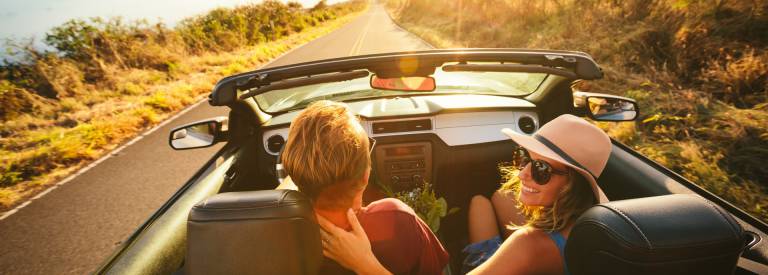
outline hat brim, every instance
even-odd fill
[[[600,203],[609,202],[602,189],[598,185],[595,178],[587,171],[577,166],[572,164],[567,161],[557,153],[542,143],[531,136],[520,134],[508,128],[500,130],[517,144],[529,151],[561,163],[573,169],[582,175],[590,184],[597,202]]]

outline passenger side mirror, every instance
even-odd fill
[[[581,92],[574,92],[574,107],[580,112],[597,121],[633,121],[638,117],[639,109],[636,101],[630,98],[623,97],[605,94]]]
[[[228,121],[227,117],[221,116],[216,118],[195,122],[175,128],[170,132],[169,141],[170,146],[176,150],[182,150],[209,147],[219,142],[227,140]]]
[[[379,77],[376,75],[371,75],[370,86],[373,88],[383,90],[410,91],[416,91],[427,92],[434,91],[436,88],[435,78],[431,77],[422,77],[418,76],[408,77],[384,78]]]

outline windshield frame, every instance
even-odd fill
[[[588,53],[572,51],[535,49],[495,48],[466,48],[464,49],[438,49],[419,51],[398,52],[342,57],[259,69],[226,77],[217,82],[210,96],[209,103],[213,106],[232,106],[239,101],[238,93],[259,86],[263,86],[286,79],[312,75],[366,69],[385,77],[428,75],[437,67],[449,62],[492,62],[525,64],[531,66],[549,67],[555,69],[573,73],[573,77],[566,76],[566,81],[602,79],[604,75],[600,67]],[[415,61],[417,70],[409,75],[397,70],[395,65],[405,60]]]
[[[438,85],[434,91],[425,92],[419,91],[408,91],[386,90],[371,88],[369,81],[363,82],[362,78],[303,86],[285,89],[272,90],[252,97],[259,109],[268,114],[273,115],[280,114],[302,109],[315,101],[326,99],[343,102],[349,102],[387,98],[432,95],[453,95],[462,94],[498,96],[523,98],[540,91],[542,86],[549,78],[551,74],[541,73],[515,72],[481,72],[475,71],[447,72],[440,70],[431,75],[438,81],[442,80],[448,82],[455,78],[475,78],[481,81],[471,84],[481,84],[484,80],[491,84],[499,85],[503,81],[515,80],[524,82],[529,81],[529,77],[534,77],[533,82],[513,86],[508,83],[500,90],[495,90],[489,86],[485,89],[492,92],[484,92],[484,90],[473,90],[469,88],[452,85]],[[317,87],[306,91],[306,97],[299,96],[295,101],[282,108],[272,109],[280,106],[283,102],[298,94],[288,95],[277,101],[269,103],[266,97],[308,87]],[[348,83],[352,81],[357,81],[356,86],[363,86],[367,85],[367,89],[352,90],[335,93],[323,93],[322,89],[332,89],[337,85],[345,85],[339,83]],[[376,95],[353,98],[344,98],[355,93],[380,93]],[[367,78],[373,77],[375,75],[372,71]],[[511,75],[521,75],[517,80]],[[517,93],[506,93],[514,89]],[[313,97],[312,93],[319,93]],[[475,87],[485,87],[479,85]]]

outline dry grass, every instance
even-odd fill
[[[254,43],[248,46],[231,48],[226,51],[203,51],[176,59],[163,68],[119,65],[114,62],[97,64],[100,73],[98,81],[87,81],[87,70],[80,69],[76,62],[69,59],[41,58],[35,65],[48,81],[44,83],[57,95],[53,98],[47,98],[36,91],[4,79],[0,81],[0,103],[4,104],[0,115],[3,119],[0,130],[0,210],[8,209],[48,187],[131,138],[140,132],[157,124],[182,109],[205,98],[217,80],[225,76],[254,69],[292,48],[324,35],[350,21],[360,12],[362,6],[346,9],[346,15],[320,22],[311,27],[301,28],[301,32],[290,33],[274,41]],[[133,52],[139,56],[151,53],[141,53],[138,49]],[[8,77],[18,84],[19,78]]]
[[[577,88],[582,90],[623,95],[637,99],[643,116],[635,123],[599,123],[611,136],[709,190],[728,200],[762,220],[768,221],[768,169],[763,163],[768,155],[768,52],[768,4],[765,0],[749,1],[581,1],[467,0],[388,0],[387,7],[399,24],[439,47],[512,47],[578,50],[592,54],[607,74],[604,80],[581,84]]]

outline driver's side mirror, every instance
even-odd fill
[[[169,141],[170,146],[176,150],[182,150],[209,147],[217,143],[228,139],[228,121],[227,117],[221,116],[188,124],[175,128],[170,132]]]
[[[577,112],[588,116],[597,121],[633,121],[638,117],[639,111],[638,105],[634,99],[612,95],[596,93],[578,92],[574,92],[574,106]]]

